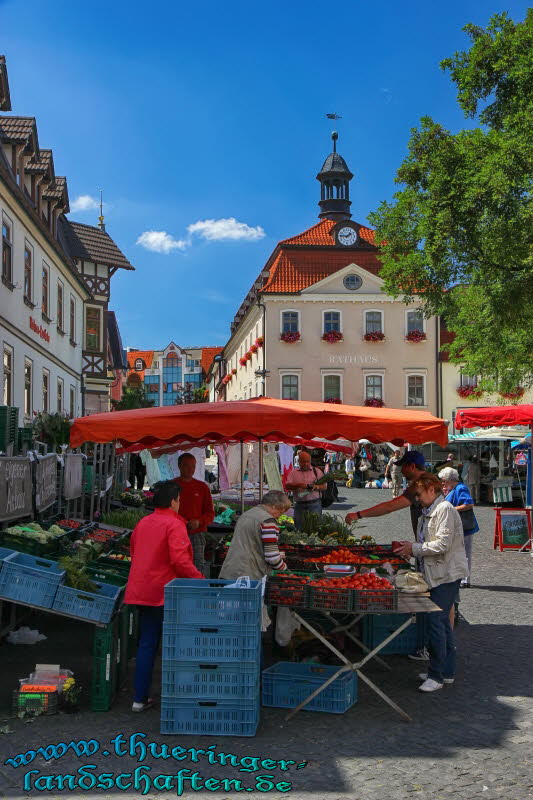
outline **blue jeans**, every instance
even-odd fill
[[[136,658],[135,677],[134,686],[135,690],[134,701],[142,703],[146,702],[149,696],[150,686],[155,658],[160,644],[162,633],[164,606],[140,606],[139,631],[139,641]]]
[[[322,514],[322,507],[320,497],[314,501],[307,503],[300,503],[296,502],[294,505],[294,525],[297,530],[301,530],[301,526],[304,513],[309,513]]]
[[[430,657],[428,671],[428,677],[441,683],[444,678],[451,678],[455,677],[456,661],[456,651],[453,632],[449,619],[450,610],[456,600],[460,584],[460,580],[449,583],[445,583],[430,589],[430,597],[433,602],[440,607],[441,611],[429,613],[427,614],[428,624],[428,649]]]

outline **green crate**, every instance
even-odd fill
[[[100,555],[97,560],[98,566],[110,567],[128,577],[131,565],[131,561],[124,561],[110,557],[112,553],[117,552],[113,549],[108,555]]]
[[[102,567],[98,566],[96,562],[91,562],[85,569],[86,574],[95,582],[106,583],[116,586],[125,586],[127,582],[127,576],[119,571],[115,571],[111,568],[106,566]]]
[[[138,619],[139,615],[136,607],[128,605],[123,605],[120,614],[120,651],[119,674],[119,681],[120,687],[124,686],[128,673],[128,664],[131,658],[136,655],[137,648],[138,628]]]
[[[57,691],[51,692],[22,692],[15,690],[12,694],[12,712],[13,716],[18,716],[22,711],[25,715],[32,716],[43,714],[47,715],[57,713],[58,709],[58,695]]]
[[[94,631],[92,669],[91,694],[91,711],[109,711],[116,698],[119,680],[120,644],[120,614],[117,614],[110,623],[103,628],[95,627]]]

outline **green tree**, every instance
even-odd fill
[[[148,399],[144,385],[139,386],[124,386],[121,399],[121,401],[111,400],[113,410],[118,411],[127,410],[150,407],[154,406],[154,401],[149,399]]]
[[[200,403],[207,402],[206,386],[196,387],[190,382],[186,382],[186,383],[178,385],[178,394],[174,404],[180,405],[181,404]]]
[[[470,374],[480,375],[482,389],[507,392],[518,386],[533,386],[533,60],[533,9],[529,10],[524,22],[515,23],[505,14],[493,15],[486,29],[470,24],[464,28],[471,41],[471,48],[442,62],[441,67],[449,72],[458,92],[458,102],[466,117],[476,119],[479,126],[453,133],[429,117],[422,118],[419,129],[412,129],[406,158],[398,170],[395,181],[403,187],[369,217],[382,244],[383,271],[386,292],[410,302],[415,296],[422,299],[426,316],[440,313],[457,336],[449,348],[451,360]]]

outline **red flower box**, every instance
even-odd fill
[[[329,331],[322,334],[322,340],[331,343],[335,343],[343,340],[343,334],[339,331]]]
[[[240,365],[242,366],[246,366],[247,362],[247,361],[246,357],[241,357],[239,360]]]
[[[363,339],[368,342],[372,342],[383,341],[385,338],[385,334],[380,331],[376,331],[378,332],[366,333],[363,337]]]
[[[477,399],[482,396],[482,391],[476,386],[461,386],[457,388],[457,393],[461,398],[466,399],[470,398],[473,399]]]
[[[257,347],[262,347],[264,343],[264,337],[262,336],[258,336],[255,342],[255,343]]]
[[[364,406],[369,407],[381,408],[385,405],[383,400],[379,398],[366,398],[364,402]]]
[[[426,334],[424,331],[417,329],[409,332],[405,337],[407,341],[414,342],[418,342],[425,341],[427,338]]]
[[[258,346],[254,344],[250,346],[250,352],[254,354],[257,353],[258,349]]]
[[[300,331],[294,332],[284,332],[280,334],[280,340],[287,343],[293,343],[299,341],[301,337]]]
[[[336,397],[337,398],[331,398],[324,400],[325,403],[340,404],[342,404],[342,400],[340,398]]]
[[[522,398],[526,390],[522,387],[516,387],[508,392],[500,392],[500,396],[505,399],[512,400],[518,400]]]
[[[237,373],[237,369],[235,368],[233,368],[231,372],[232,375],[236,375]]]
[[[249,351],[247,351],[245,355],[246,362],[247,361],[251,361],[252,357],[252,353]]]

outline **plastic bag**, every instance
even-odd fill
[[[47,638],[46,636],[42,634],[37,630],[33,630],[26,626],[23,626],[17,630],[10,632],[7,638],[7,642],[11,644],[21,644],[26,645],[35,644],[38,642]]]
[[[276,622],[275,639],[278,645],[284,647],[289,644],[295,631],[299,630],[301,626],[290,609],[286,607],[278,607],[276,617]]]
[[[237,578],[235,582],[227,585],[223,587],[224,589],[233,588],[244,588],[249,589],[251,585],[249,576],[242,576]]]
[[[390,488],[390,484],[389,480],[385,478],[382,482],[382,488]]]
[[[428,591],[429,587],[421,573],[416,571],[399,571],[396,576],[395,584],[399,590],[405,593],[413,593],[411,594],[422,593]]]

